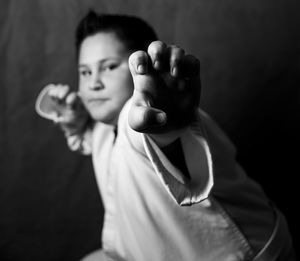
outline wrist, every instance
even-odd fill
[[[58,124],[66,137],[72,136],[74,135],[78,135],[83,134],[88,125],[89,121],[90,120],[86,119],[79,122],[59,122]]]

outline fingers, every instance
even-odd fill
[[[181,72],[183,76],[183,77],[187,78],[198,77],[200,76],[200,62],[195,56],[191,55],[186,55],[183,61],[181,68],[182,71]]]
[[[74,121],[74,115],[75,111],[80,110],[79,106],[81,105],[81,100],[77,93],[72,91],[68,85],[58,84],[50,84],[46,87],[48,87],[48,94],[51,98],[56,104],[55,109],[57,116],[54,121],[57,123],[69,123]]]
[[[168,46],[164,43],[160,41],[154,41],[149,45],[148,49],[148,53],[152,66],[155,70],[169,73],[172,77],[180,77],[184,78],[189,77],[199,76],[200,72],[200,63],[198,59],[194,56],[185,53],[183,49],[175,45],[170,45]]]
[[[67,95],[70,91],[70,89],[68,85],[56,84],[50,84],[48,93],[52,98],[57,100],[59,101],[63,101],[65,99]]]
[[[143,75],[147,73],[148,71],[148,56],[146,52],[142,51],[137,51],[130,55],[129,60],[129,68],[133,76],[139,75]]]
[[[138,74],[142,75],[147,73],[152,70],[168,73],[171,77],[188,78],[198,76],[200,75],[200,63],[198,59],[194,56],[185,53],[183,49],[177,46],[173,45],[167,46],[164,42],[160,41],[153,41],[149,46],[147,52],[142,51],[138,51],[132,54],[129,59],[129,65],[133,76]]]
[[[65,99],[66,105],[71,108],[73,108],[77,102],[77,101],[79,98],[77,94],[78,93],[72,92],[68,94]]]
[[[179,77],[181,73],[182,70],[181,67],[185,58],[185,54],[184,50],[176,46],[170,46],[168,49],[169,60],[170,70],[170,75],[174,77]]]
[[[163,70],[163,68],[165,68],[166,61],[167,59],[167,45],[164,43],[160,41],[155,41],[151,43],[148,48],[148,54],[151,60],[153,68],[156,70]]]
[[[129,114],[129,124],[134,130],[148,133],[162,130],[174,126],[182,126],[181,122],[186,122],[184,115],[193,112],[195,107],[198,106],[201,86],[200,81],[200,61],[195,57],[186,53],[183,49],[174,45],[167,45],[159,40],[151,43],[146,51],[137,51],[130,55],[129,60],[129,67],[133,77],[134,91],[132,98],[132,105]]]
[[[70,87],[68,85],[58,84],[50,84],[48,93],[51,98],[58,103],[66,106],[69,108],[73,108],[79,98],[77,94],[77,93],[71,91]]]

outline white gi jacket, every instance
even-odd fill
[[[118,125],[118,136],[115,135],[114,127],[101,123],[96,123],[93,129],[83,134],[69,137],[68,143],[72,150],[79,150],[86,154],[91,153],[97,180],[105,210],[105,215],[102,236],[102,246],[108,260],[147,261],[202,261],[265,260],[254,257],[260,251],[264,251],[273,239],[276,215],[260,186],[247,176],[235,160],[235,149],[226,136],[205,113],[199,110],[197,121],[183,131],[180,137],[186,163],[191,179],[186,178],[165,156],[152,139],[147,135],[135,132],[128,126],[127,118],[130,100],[124,107],[120,115]],[[267,257],[269,261],[274,259],[273,253]]]

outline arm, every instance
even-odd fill
[[[78,151],[84,154],[91,154],[91,145],[90,141],[92,136],[91,134],[92,122],[77,93],[71,91],[69,86],[60,84],[48,84],[41,92],[36,101],[36,110],[39,115],[56,123],[61,129],[66,137],[69,148],[73,151]]]
[[[180,205],[189,205],[199,202],[208,196],[213,184],[211,159],[208,145],[203,135],[198,135],[192,130],[191,125],[198,120],[197,110],[199,103],[201,86],[200,81],[200,68],[199,61],[193,56],[184,54],[183,50],[175,46],[167,46],[158,40],[150,45],[147,52],[139,51],[131,55],[129,59],[129,64],[135,87],[130,110],[128,116],[129,127],[142,134],[145,151],[155,170],[173,199]]]
[[[213,172],[211,152],[206,139],[201,129],[195,126],[189,126],[179,137],[182,149],[182,155],[178,154],[178,150],[172,150],[171,154],[176,155],[176,160],[183,160],[178,165],[169,153],[169,155],[164,153],[164,149],[159,147],[155,141],[148,134],[142,134],[144,147],[146,154],[150,161],[156,173],[169,193],[176,203],[182,206],[186,206],[198,203],[206,199],[209,195],[213,186]]]
[[[68,131],[64,132],[67,142],[69,148],[73,151],[78,152],[84,155],[90,155],[92,152],[92,135],[93,131],[92,130],[92,126],[87,125],[79,132],[69,133]]]

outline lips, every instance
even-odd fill
[[[94,99],[89,99],[88,102],[88,104],[95,105],[100,105],[104,103],[110,99],[106,98],[92,98]]]
[[[92,98],[87,100],[89,101],[87,102],[103,102],[109,100],[108,98]]]

